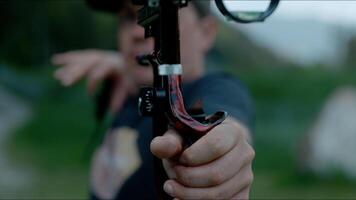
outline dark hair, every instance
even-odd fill
[[[98,11],[113,13],[117,13],[118,12],[121,7],[122,9],[123,3],[125,1],[121,0],[85,0],[86,4],[92,9]]]
[[[125,1],[126,0],[85,0],[88,6],[93,9],[99,11],[114,13],[116,13],[122,8]],[[191,0],[190,2],[192,3],[194,7],[197,12],[198,16],[202,18],[207,16],[211,14],[210,5],[211,1],[209,0]]]

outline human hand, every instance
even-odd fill
[[[118,52],[92,49],[86,50],[79,50],[56,54],[52,58],[52,63],[60,67],[54,73],[55,78],[59,80],[63,86],[70,86],[82,79],[87,79],[87,90],[89,94],[93,94],[101,81],[110,78],[114,81],[110,103],[110,111],[115,112],[120,109],[128,93],[131,89],[130,78],[126,77],[127,70],[125,70],[125,62]]]
[[[83,78],[87,78],[88,84],[88,92],[92,94],[95,90],[99,82],[111,76],[120,76],[123,70],[124,66],[124,61],[117,52],[113,51],[107,51],[101,50],[89,49],[87,50],[79,50],[56,54],[52,58],[52,63],[60,67],[56,70],[54,74],[55,78],[61,82],[63,86],[70,86],[78,81]]]
[[[162,159],[164,167],[169,178],[164,185],[164,189],[168,194],[176,199],[249,199],[249,192],[253,179],[252,164],[255,154],[254,150],[248,142],[249,138],[248,130],[234,119],[228,118],[221,124],[217,126],[208,133],[202,137],[191,146],[186,149],[183,149],[182,139],[176,131],[172,130],[168,130],[164,136],[156,137],[151,143],[151,150],[154,155]]]

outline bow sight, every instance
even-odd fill
[[[262,22],[274,12],[278,5],[280,0],[215,0],[216,5],[219,10],[228,20],[232,20],[239,23],[243,23]],[[153,16],[153,13],[158,14],[154,11],[157,11],[160,4],[160,0],[132,0],[134,5],[138,5],[145,6],[145,9],[141,11],[141,20],[144,20],[144,18],[148,18]],[[208,0],[169,0],[180,7],[183,7],[187,5],[189,1],[210,1]],[[249,7],[255,10],[240,10],[244,7]]]
[[[191,144],[200,137],[222,122],[227,116],[227,112],[221,111],[207,117],[205,116],[202,109],[194,109],[194,115],[185,108],[181,87],[181,77],[183,68],[180,63],[180,51],[178,13],[179,9],[188,5],[189,0],[131,0],[132,4],[143,6],[138,12],[138,23],[145,28],[145,37],[153,37],[155,42],[154,52],[150,55],[139,56],[138,61],[142,64],[149,64],[153,67],[154,80],[153,87],[147,87],[142,89],[140,93],[139,104],[139,109],[142,115],[153,116],[153,131],[154,137],[163,135],[169,127],[174,129],[181,134],[187,145]],[[229,19],[237,22],[244,23],[257,22],[262,21],[272,14],[280,0],[215,0],[216,5],[223,15]],[[155,158],[154,165],[156,181],[157,197],[160,199],[171,199],[163,190],[163,185],[167,178],[164,168],[160,159]],[[237,3],[245,4],[249,2],[257,2],[264,3],[262,11],[257,11],[253,9],[242,11]],[[229,6],[233,2],[237,7],[237,11],[231,11]],[[203,2],[209,0],[199,0]]]

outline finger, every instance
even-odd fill
[[[205,164],[214,160],[220,157],[231,150],[236,144],[239,139],[240,134],[239,133],[239,127],[233,123],[224,123],[217,126],[208,133],[201,138],[183,152],[180,158],[180,162],[186,165],[191,166],[195,166]]]
[[[54,74],[53,74],[55,78],[56,79],[60,81],[61,81],[63,76],[65,76],[63,74],[65,70],[64,68],[60,68],[56,70],[55,70]]]
[[[88,74],[90,70],[98,65],[97,61],[91,60],[87,60],[77,64],[73,64],[73,66],[70,70],[71,76],[70,75],[71,81],[72,83],[76,82]]]
[[[90,69],[94,66],[96,66],[96,63],[89,60],[81,63],[75,63],[64,67],[61,76],[61,80],[63,81],[64,85],[71,85],[78,81],[86,75]]]
[[[78,51],[68,51],[70,52],[60,53],[56,54],[52,56],[51,61],[54,65],[64,65],[70,63],[74,63],[72,62],[77,61],[79,56],[80,56],[80,52]]]
[[[204,188],[197,188],[187,187],[181,184],[174,180],[168,180],[164,185],[164,189],[166,193],[173,197],[181,199],[227,199],[232,198],[233,195],[236,194],[252,184],[253,178],[252,170],[251,165],[247,165],[240,170],[236,175],[226,182],[220,185],[212,187]]]
[[[51,63],[55,65],[61,65],[65,64],[65,60],[66,61],[63,57],[63,54],[56,54],[52,56],[51,59]]]
[[[108,78],[113,70],[114,69],[109,66],[105,65],[98,65],[100,66],[93,67],[89,72],[87,83],[87,90],[89,94],[93,94],[97,87],[98,83],[105,79],[106,78]]]
[[[233,200],[247,200],[249,199],[250,187],[251,186],[247,186],[247,187],[243,189],[231,198]]]
[[[255,155],[254,151],[250,145],[245,141],[241,140],[236,147],[222,157],[208,164],[194,167],[187,167],[182,165],[178,165],[174,167],[175,172],[177,181],[181,183],[186,186],[193,187],[208,187],[215,186],[221,184],[225,182],[236,174],[244,165],[251,164]]]
[[[67,67],[63,67],[58,69],[54,72],[54,77],[58,80],[60,81],[63,86],[70,86],[72,84],[71,75],[71,69],[70,71],[71,65],[70,67],[66,66]]]
[[[176,172],[175,174],[174,168],[177,164],[177,161],[166,159],[162,159],[163,165],[165,170],[167,174],[169,179],[176,179]]]
[[[62,85],[67,86],[69,86],[73,84],[76,80],[78,75],[77,75],[79,70],[77,69],[81,68],[81,66],[73,65],[69,65],[64,67],[63,67],[55,74],[57,79],[61,81]]]
[[[164,158],[172,158],[177,155],[181,153],[182,149],[182,139],[177,132],[171,129],[170,128],[163,136],[159,136],[153,139],[153,140],[150,147],[153,154],[159,158],[163,159]]]

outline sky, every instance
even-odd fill
[[[321,0],[317,1],[309,0],[294,0],[296,1],[288,0],[283,0],[277,10],[276,9],[275,17],[282,16],[293,18],[309,19],[313,19],[340,25],[340,24],[352,27],[356,27],[356,1],[352,0],[343,1],[341,0]]]
[[[312,19],[319,20],[331,23],[340,24],[356,27],[356,0],[291,0],[282,0],[279,6],[273,15],[272,18],[282,17],[281,16],[289,18],[306,19]],[[267,7],[269,0],[224,0],[226,6],[227,6],[232,10],[257,11],[262,10]]]
[[[236,24],[227,22],[245,33],[259,44],[268,48],[280,55],[304,66],[311,66],[315,63],[322,63],[334,68],[338,63],[342,62],[347,52],[347,43],[350,37],[356,33],[356,0],[286,0],[282,0],[274,14],[263,23],[245,24]],[[269,0],[225,0],[226,4],[231,10],[246,11],[260,11],[268,7]],[[240,9],[235,9],[237,5]]]

